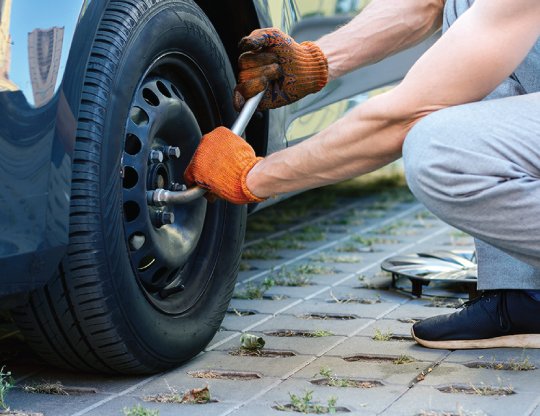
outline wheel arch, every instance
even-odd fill
[[[260,26],[260,22],[254,5],[252,0],[224,0],[217,2],[214,0],[194,0],[197,5],[202,9],[216,30],[224,46],[236,77],[238,73],[237,59],[239,54],[238,45],[241,38]],[[256,114],[246,129],[246,137],[248,141],[254,148],[257,155],[265,156],[267,152],[268,134],[268,129],[269,123],[268,116],[268,112],[264,111]],[[236,11],[231,14],[231,10]]]

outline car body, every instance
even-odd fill
[[[42,288],[56,275],[75,233],[70,227],[70,205],[75,200],[72,191],[74,152],[81,109],[85,99],[81,84],[89,65],[89,58],[98,26],[111,2],[107,0],[58,0],[52,1],[32,0],[0,0],[0,213],[0,297],[4,308],[26,303],[29,292]],[[260,155],[264,156],[308,138],[334,121],[355,105],[398,82],[410,66],[433,40],[429,40],[414,48],[382,62],[353,72],[332,82],[318,94],[309,96],[290,106],[257,114],[247,128],[246,137]],[[197,4],[212,24],[222,42],[232,68],[236,73],[237,44],[240,38],[257,27],[278,27],[298,40],[315,39],[347,21],[364,6],[365,2],[357,0],[326,0],[318,2],[296,0],[256,0],[226,1],[196,0]],[[277,201],[273,200],[250,208],[253,212]]]

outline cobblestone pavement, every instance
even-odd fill
[[[14,410],[41,413],[46,416],[191,415],[219,416],[270,415],[282,416],[297,411],[362,415],[540,415],[540,381],[536,369],[540,364],[540,351],[509,349],[466,351],[430,350],[415,345],[410,336],[411,323],[421,318],[451,311],[467,298],[460,288],[427,286],[421,299],[410,296],[408,282],[398,281],[398,289],[389,288],[390,276],[380,270],[381,260],[392,255],[426,250],[471,248],[471,239],[434,218],[407,193],[399,191],[356,199],[342,198],[297,216],[290,214],[299,207],[291,203],[264,211],[251,218],[236,294],[220,331],[203,353],[177,369],[150,377],[110,377],[69,373],[46,367],[28,351],[8,323],[3,324],[0,336],[1,365],[12,371],[17,386],[7,394],[7,404]],[[186,390],[205,387],[210,390],[211,402],[204,404],[161,403],[168,397],[179,398]],[[251,354],[239,349],[242,332],[263,337],[267,344],[262,350]],[[70,395],[32,393],[23,387],[58,382]],[[161,394],[159,403],[144,400]]]

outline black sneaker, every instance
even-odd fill
[[[478,297],[464,304],[460,311],[450,314],[437,316],[423,320],[413,325],[411,333],[414,339],[420,344],[428,348],[451,349],[495,348],[503,347],[540,348],[540,302],[533,299],[524,291],[514,290],[498,290],[496,291],[487,291]]]

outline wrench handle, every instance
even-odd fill
[[[197,186],[194,186],[184,191],[172,191],[161,189],[157,189],[148,193],[148,201],[154,205],[162,206],[168,203],[175,204],[182,204],[187,203],[199,198],[205,194],[206,190]],[[248,124],[256,110],[265,92],[264,90],[246,101],[238,117],[231,128],[231,131],[239,136],[243,134]]]

